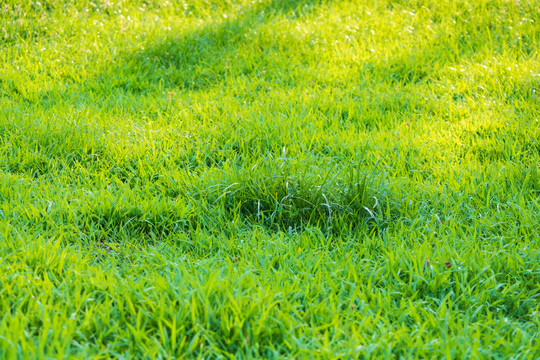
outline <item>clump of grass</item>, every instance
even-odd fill
[[[224,173],[222,179],[209,187],[210,199],[233,217],[240,217],[248,223],[257,223],[280,230],[300,230],[308,226],[317,226],[327,231],[337,230],[341,226],[346,226],[348,231],[353,227],[361,226],[378,219],[376,214],[387,213],[381,207],[381,203],[376,196],[380,192],[368,184],[368,176],[359,169],[352,166],[340,169],[336,166],[326,169],[299,163],[296,159],[287,158],[284,152],[282,158],[265,157],[250,167],[235,167]]]

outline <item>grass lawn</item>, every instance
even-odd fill
[[[284,358],[363,359],[540,359],[540,3],[535,0],[331,0],[132,0],[0,1],[0,359]]]

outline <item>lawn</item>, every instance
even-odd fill
[[[0,0],[0,359],[282,358],[363,359],[540,359],[540,4],[534,0],[332,0],[157,0],[54,0],[28,1]]]

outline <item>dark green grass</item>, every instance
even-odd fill
[[[193,1],[46,1],[34,2],[0,1],[0,358],[365,358],[534,359],[540,357],[540,201],[540,119],[539,6],[535,1]]]

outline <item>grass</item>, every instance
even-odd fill
[[[534,359],[540,357],[540,178],[540,119],[539,5],[535,0],[377,1],[268,0],[254,1],[120,1],[50,0],[22,2],[7,0],[0,5],[0,358],[358,358]]]

